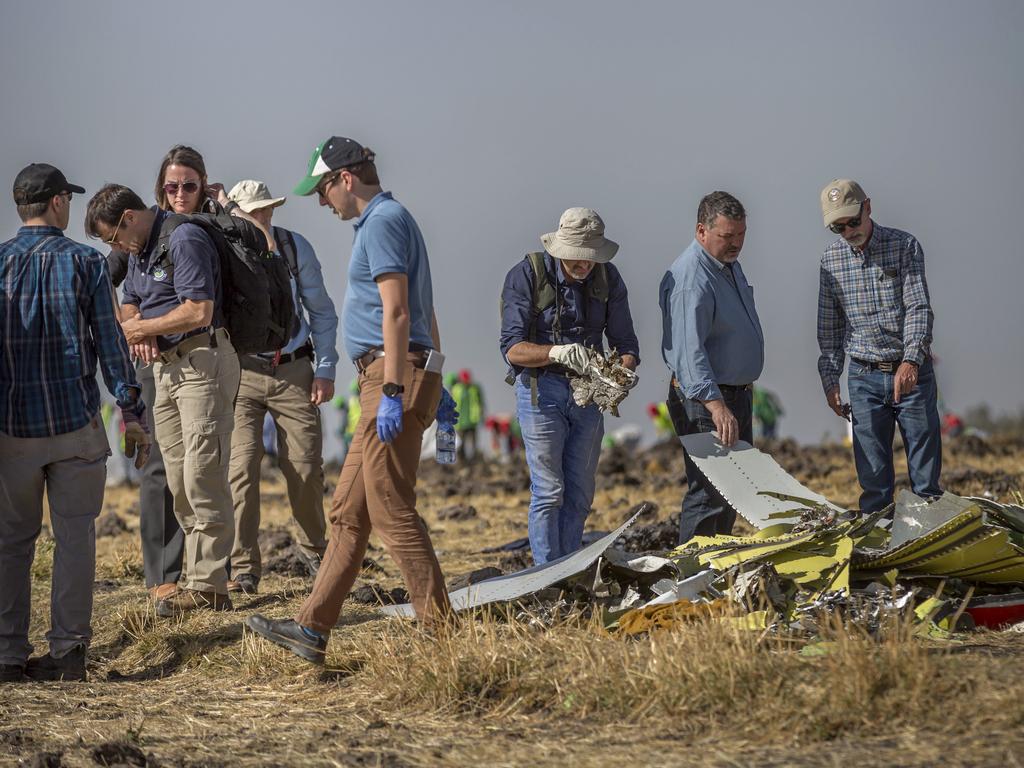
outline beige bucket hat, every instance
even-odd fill
[[[228,194],[228,198],[238,204],[244,212],[249,213],[257,209],[269,207],[277,207],[285,203],[286,197],[274,198],[272,197],[266,184],[255,180],[242,180],[235,185]]]
[[[589,261],[604,263],[611,260],[619,248],[618,244],[604,237],[605,225],[600,216],[592,208],[574,207],[566,210],[560,217],[558,231],[542,235],[540,239],[546,250],[552,257],[560,259]]]

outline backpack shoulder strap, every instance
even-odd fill
[[[531,265],[533,276],[533,306],[534,314],[538,315],[555,301],[555,289],[547,272],[544,256],[544,252],[531,252],[525,257]]]
[[[273,235],[275,240],[280,248],[293,278],[297,279],[299,274],[297,252],[297,248],[293,234],[288,230],[277,226],[273,226]]]
[[[167,262],[173,264],[173,259],[171,253],[169,244],[170,238],[175,229],[182,224],[190,221],[190,215],[170,213],[166,215],[161,225],[156,245],[153,253],[155,258],[158,259],[162,256],[166,257]]]

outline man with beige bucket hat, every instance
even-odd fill
[[[336,344],[338,321],[335,307],[327,292],[320,264],[310,243],[301,235],[271,224],[274,210],[285,203],[286,197],[273,198],[263,181],[245,180],[238,182],[229,194],[228,212],[237,206],[272,233],[278,249],[288,263],[299,326],[287,345],[273,354],[240,354],[241,378],[236,404],[229,475],[235,514],[235,538],[230,564],[229,590],[255,594],[262,574],[258,535],[260,520],[260,471],[263,448],[263,424],[268,411],[278,429],[280,467],[286,482],[290,505],[299,529],[299,551],[314,577],[326,545],[323,503],[322,429],[319,405],[332,399],[338,354]]]
[[[510,381],[515,385],[518,413],[531,477],[531,496],[528,531],[534,560],[538,565],[574,552],[581,546],[585,521],[593,501],[597,466],[604,429],[602,413],[594,403],[581,407],[574,402],[568,374],[585,372],[593,355],[603,352],[603,336],[622,357],[624,365],[634,370],[639,361],[639,347],[629,308],[626,287],[617,269],[610,262],[619,246],[604,236],[604,223],[595,210],[571,207],[562,214],[557,231],[540,237],[546,251],[529,254],[507,273],[502,293],[501,351],[510,367]]]

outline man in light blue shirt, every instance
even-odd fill
[[[334,393],[335,370],[338,359],[336,344],[338,317],[325,285],[320,264],[310,243],[301,235],[271,224],[274,210],[285,202],[285,198],[273,198],[264,183],[247,179],[236,184],[229,194],[228,210],[236,205],[273,233],[277,248],[288,262],[299,325],[287,345],[276,353],[239,355],[243,372],[235,405],[235,426],[232,436],[230,479],[235,515],[235,537],[228,590],[255,594],[262,571],[258,537],[260,518],[259,480],[263,452],[263,424],[268,412],[276,426],[278,463],[286,482],[290,505],[299,528],[298,545],[311,575],[315,575],[326,547],[323,502],[324,489],[322,428],[319,405],[330,401]]]
[[[663,320],[662,356],[673,374],[668,401],[677,435],[716,431],[724,446],[731,446],[739,439],[752,442],[752,383],[761,375],[764,359],[764,340],[751,288],[738,262],[746,231],[746,213],[741,203],[726,192],[713,192],[702,199],[698,211],[695,240],[676,260],[661,282],[659,299]],[[684,453],[688,486],[680,520],[680,543],[697,535],[731,534],[736,514]]]

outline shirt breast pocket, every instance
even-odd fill
[[[881,269],[877,280],[878,312],[880,326],[884,330],[894,333],[900,333],[902,326],[903,311],[902,300],[902,284],[897,270],[887,268]]]

